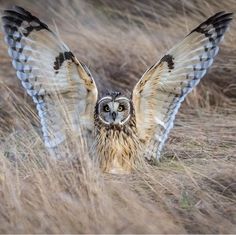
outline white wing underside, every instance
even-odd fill
[[[50,148],[55,147],[66,139],[70,133],[77,135],[83,130],[93,129],[93,113],[97,98],[97,89],[93,79],[86,66],[80,63],[65,44],[41,21],[22,8],[16,7],[11,10],[5,10],[2,19],[5,32],[5,40],[9,47],[9,53],[13,60],[13,65],[22,84],[36,105],[40,119],[45,145]],[[159,157],[170,130],[173,126],[174,119],[182,102],[185,98],[199,82],[213,62],[219,50],[218,46],[232,18],[232,14],[220,12],[210,18],[195,29],[180,43],[173,48],[157,63],[149,69],[145,73],[135,87],[132,96],[136,115],[138,135],[146,143],[147,149],[144,153],[146,157]]]
[[[77,135],[81,132],[81,128],[93,128],[93,112],[97,97],[97,89],[92,77],[86,66],[77,60],[67,46],[43,23],[38,19],[22,8],[15,7],[11,10],[5,10],[2,18],[5,35],[5,40],[9,47],[8,51],[13,60],[12,63],[17,72],[17,77],[20,79],[23,86],[31,97],[36,105],[40,120],[45,144],[47,147],[52,148],[64,141],[67,137],[68,133]]]
[[[219,44],[222,40],[229,23],[232,19],[232,14],[221,12],[213,16],[193,30],[185,39],[170,50],[166,54],[161,60],[149,69],[144,74],[133,90],[133,101],[136,112],[137,126],[140,138],[147,143],[147,149],[144,155],[148,158],[153,157],[159,159],[161,152],[170,130],[173,126],[174,120],[181,104],[185,98],[199,82],[206,73],[208,69],[212,64],[219,50]]]

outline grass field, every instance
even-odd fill
[[[235,76],[236,52],[236,28],[234,20],[225,36],[218,57],[208,73],[196,89],[189,95],[178,113],[175,125],[166,144],[161,161],[146,166],[127,176],[117,176],[102,174],[93,165],[84,146],[79,140],[74,153],[77,158],[56,162],[48,160],[46,151],[41,140],[37,116],[32,102],[23,90],[11,65],[3,39],[4,34],[0,33],[0,211],[0,233],[236,233],[236,80]],[[12,4],[19,4],[32,12],[52,28],[59,31],[60,35],[77,57],[88,65],[101,92],[105,89],[117,89],[129,93],[144,71],[160,58],[164,53],[179,41],[192,29],[214,13],[222,10],[236,12],[236,0],[218,1],[214,0],[176,1],[141,1],[77,0],[59,1],[11,1],[0,0],[0,11]],[[80,158],[80,165],[75,159]]]

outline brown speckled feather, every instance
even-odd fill
[[[97,152],[99,159],[100,166],[103,172],[121,174],[129,173],[135,168],[135,164],[139,161],[141,154],[142,145],[139,140],[137,133],[135,120],[135,116],[132,117],[126,125],[122,126],[107,126],[102,123],[99,119],[97,114],[95,112],[95,122],[96,142],[96,146]]]

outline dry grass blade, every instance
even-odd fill
[[[0,188],[0,233],[236,233],[236,167],[236,144],[236,91],[235,71],[236,53],[236,27],[234,21],[227,33],[217,60],[204,80],[188,98],[177,117],[176,123],[165,149],[162,161],[151,165],[147,165],[128,176],[118,176],[101,174],[94,161],[90,160],[83,141],[72,136],[74,147],[73,152],[68,146],[60,150],[73,157],[57,162],[50,159],[42,141],[37,115],[33,104],[23,91],[11,65],[3,39],[3,35],[0,33]],[[92,71],[100,90],[118,88],[124,91],[130,90],[148,67],[158,60],[165,51],[185,36],[189,30],[217,11],[236,11],[235,0],[221,1],[156,1],[152,0],[144,1],[110,1],[106,0],[38,1],[21,0],[20,4],[31,11],[50,26],[59,30],[60,35],[75,53],[77,57],[86,63]],[[0,0],[0,9],[4,10],[7,5],[20,2],[12,0],[8,1]]]

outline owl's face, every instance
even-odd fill
[[[123,125],[130,119],[131,109],[131,103],[129,99],[123,96],[120,96],[116,97],[108,95],[100,99],[97,106],[97,114],[99,118],[104,124],[109,125]]]

